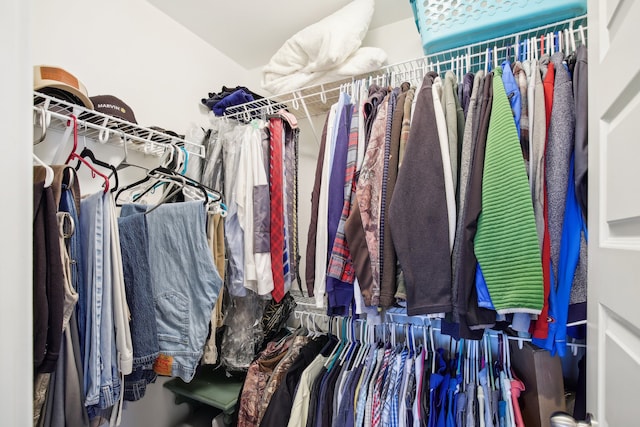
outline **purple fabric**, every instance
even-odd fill
[[[334,241],[336,237],[344,202],[344,191],[345,175],[349,138],[349,133],[353,108],[352,104],[346,104],[342,109],[338,123],[336,142],[329,182],[328,198],[328,259],[330,259]],[[327,276],[326,281],[326,291],[328,298],[328,315],[347,315],[353,296],[353,285],[342,281],[333,277]]]
[[[213,105],[212,110],[216,116],[223,116],[225,112],[228,107],[242,104],[248,102],[253,101],[254,97],[246,92],[244,90],[240,89],[228,95]]]
[[[466,118],[468,112],[468,108],[470,103],[472,89],[473,87],[474,77],[475,77],[473,73],[468,73],[464,75],[463,86],[463,95],[461,104],[463,109],[465,118]]]
[[[349,143],[347,153],[347,163],[345,173],[344,198],[344,202],[336,236],[334,240],[328,267],[327,270],[327,276],[338,278],[344,282],[349,283],[354,283],[355,278],[355,274],[349,246],[346,240],[346,222],[351,212],[355,197],[355,188],[357,182],[356,171],[356,166],[358,147],[358,137],[359,113],[357,104],[353,109],[349,137]]]

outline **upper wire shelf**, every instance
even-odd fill
[[[76,116],[77,120],[78,133],[88,138],[104,143],[119,145],[128,142],[127,148],[142,152],[149,155],[160,156],[172,145],[181,145],[191,154],[201,157],[205,157],[205,149],[203,145],[180,138],[155,129],[148,128],[111,116],[35,91],[33,108],[34,114],[34,125],[43,129],[45,134],[48,129],[54,129],[60,131],[68,131],[71,125],[70,115]]]
[[[405,81],[419,85],[426,71],[436,71],[441,73],[454,68],[461,70],[475,72],[485,68],[488,50],[490,50],[491,62],[497,63],[498,59],[503,60],[507,55],[514,56],[523,49],[527,52],[533,52],[533,47],[539,54],[543,42],[542,51],[551,51],[559,38],[563,38],[562,47],[564,48],[567,35],[578,45],[587,43],[587,14],[577,17],[556,22],[505,36],[478,42],[383,67],[375,71],[327,83],[310,86],[293,91],[226,108],[228,113],[223,117],[248,121],[256,115],[275,113],[278,109],[285,108],[292,112],[302,110],[309,117],[326,113],[338,99],[341,92],[352,89],[358,83],[366,80],[370,83],[398,85]]]

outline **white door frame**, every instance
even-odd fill
[[[2,294],[0,298],[0,341],[2,345],[0,360],[4,385],[0,397],[1,424],[9,426],[29,426],[33,424],[32,413],[33,390],[32,299],[32,206],[33,202],[32,169],[32,90],[33,86],[30,42],[31,38],[30,30],[31,0],[3,0],[0,4],[0,56],[2,64],[0,75],[0,156],[0,180],[2,187],[3,206],[0,212],[0,233],[3,245],[0,249],[0,281]]]

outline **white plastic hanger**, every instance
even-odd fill
[[[490,58],[491,51],[490,48],[487,47],[485,51],[485,62],[484,71],[485,75],[488,74],[489,70]]]
[[[367,353],[370,346],[368,343],[365,343],[365,336],[367,332],[368,325],[365,319],[357,319],[356,324],[359,322],[361,326],[358,340],[360,344],[360,347],[355,357],[353,366],[359,366],[362,361]]]
[[[467,341],[462,344],[465,348],[464,355],[464,362],[463,375],[464,379],[463,384],[465,389],[466,389],[466,385],[470,383],[471,380],[470,375],[470,362],[469,341]]]
[[[320,84],[321,91],[320,94],[320,99],[323,104],[325,104],[327,103],[327,99],[325,89],[323,85],[324,84]]]
[[[436,353],[435,342],[434,337],[433,328],[430,324],[429,327],[429,336],[430,346],[432,354],[432,368],[431,372],[435,374],[436,363],[436,359],[435,355]]]
[[[327,369],[332,362],[336,355],[339,350],[341,350],[341,346],[345,345],[344,337],[342,336],[341,325],[337,325],[345,320],[341,318],[331,318],[336,320],[336,331],[335,336],[339,339],[339,343],[335,345],[325,363],[324,365]],[[333,329],[333,323],[331,323],[332,328],[331,326],[330,330]]]
[[[500,375],[503,387],[505,400],[507,404],[506,425],[511,427],[515,427],[515,418],[511,394],[511,381],[513,378],[511,373],[509,341],[506,334],[502,333],[503,338],[502,342],[503,348],[503,370]]]
[[[560,31],[556,33],[555,32],[556,39],[555,37],[554,44],[555,52],[553,53],[561,51],[564,49],[563,38],[563,33],[564,32]]]
[[[41,160],[40,158],[35,155],[37,154],[32,154],[34,162],[39,165],[45,168],[46,173],[45,175],[44,188],[47,188],[51,186],[54,179],[54,172],[52,168]]]

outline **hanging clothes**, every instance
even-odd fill
[[[501,78],[501,69],[495,71],[492,117],[488,132],[482,188],[482,209],[478,221],[478,231],[475,237],[475,251],[486,279],[494,306],[498,312],[527,312],[535,314],[540,313],[543,303],[541,258],[535,230],[535,223],[527,178],[520,150],[513,144],[504,142],[506,137],[509,141],[518,139],[510,112],[507,98]],[[500,259],[500,253],[504,254],[509,253],[510,265],[505,265]]]
[[[387,116],[390,100],[388,94],[380,103],[376,116],[371,126],[371,133],[356,190],[358,203],[372,270],[372,279],[370,285],[368,305],[378,305],[380,294],[380,248],[379,243],[381,226],[380,222],[382,189],[384,162],[384,150]],[[359,281],[361,288],[369,284]]]
[[[480,71],[474,76],[471,92],[466,109],[466,120],[460,157],[458,196],[457,217],[456,232],[452,257],[452,287],[453,319],[459,322],[458,295],[458,278],[460,274],[460,269],[464,221],[466,217],[468,208],[467,191],[471,169],[471,164],[474,154],[475,146],[472,139],[472,129],[476,113],[480,108],[476,108],[480,83],[484,77],[484,72]]]
[[[84,345],[85,391],[86,405],[90,407],[90,418],[97,416],[99,410],[112,406],[118,397],[113,392],[119,388],[119,376],[113,372],[115,345],[113,341],[113,320],[111,306],[111,282],[110,259],[106,254],[110,254],[110,219],[107,215],[109,210],[105,208],[105,197],[100,191],[86,197],[81,202],[80,226],[83,239],[84,276],[87,280],[85,296],[86,318],[79,320],[86,323]]]
[[[118,219],[126,296],[132,313],[130,326],[134,348],[132,373],[125,376],[124,387],[125,400],[136,401],[144,397],[147,385],[155,381],[157,375],[153,369],[153,364],[159,353],[158,337],[156,322],[148,320],[155,319],[155,304],[149,296],[153,295],[152,273],[149,263],[149,240],[147,223],[145,214],[123,216]]]
[[[429,117],[433,121],[435,117],[432,92],[434,74],[429,73],[425,78],[416,103],[414,117],[425,118],[415,122],[411,129],[406,152],[389,209],[389,225],[394,243],[407,285],[407,305],[409,315],[446,312],[451,310],[451,284],[450,269],[451,262],[448,241],[448,218],[445,206],[436,200],[444,200],[444,176],[437,132],[433,126],[428,126]],[[421,250],[426,242],[430,242],[429,247]],[[414,212],[420,212],[419,217],[414,216]],[[424,182],[430,183],[425,189]]]
[[[458,186],[458,182],[460,157],[459,155],[462,143],[462,135],[458,135],[458,116],[459,100],[456,91],[458,86],[455,74],[451,71],[446,71],[445,76],[441,99],[442,108],[446,124],[448,148],[452,182],[454,193]]]
[[[293,415],[292,408],[296,406],[294,400],[297,396],[296,388],[301,381],[305,371],[318,356],[322,350],[333,346],[332,342],[328,336],[324,335],[323,336],[313,339],[301,348],[299,354],[288,369],[284,373],[282,380],[271,398],[267,400],[268,405],[262,418],[260,425],[265,426],[283,426],[290,422]],[[324,360],[323,357],[318,360]]]
[[[81,276],[82,271],[79,247],[78,213],[80,191],[74,169],[64,166],[53,166],[54,178],[50,187],[43,189],[45,194],[52,194],[53,198],[46,197],[53,205],[53,218],[56,224],[54,231],[57,239],[54,243],[59,247],[62,282],[55,282],[56,275],[52,274],[49,281],[49,295],[54,296],[55,289],[59,286],[63,297],[61,309],[60,350],[53,372],[36,372],[34,379],[34,425],[49,425],[56,422],[88,427],[89,423],[87,411],[83,403],[84,390],[83,371],[76,311],[79,294],[77,290],[83,282]],[[37,166],[34,169],[34,184],[43,187],[45,174],[44,168]],[[47,252],[49,271],[54,272],[57,264],[53,257],[55,250],[52,246],[52,252]],[[39,205],[33,204],[40,212],[35,218],[45,216],[48,209],[44,209],[43,203],[46,198],[42,197]],[[34,286],[37,282],[37,261],[43,259],[34,257]],[[49,303],[50,313],[56,313],[55,298],[50,298]],[[37,237],[34,241],[34,255],[41,246]],[[34,220],[34,233],[42,223]],[[54,236],[46,233],[39,235],[45,238]],[[48,334],[55,336],[55,330],[51,329]],[[35,310],[34,317],[43,314]],[[53,355],[47,352],[46,359]],[[34,326],[39,324],[34,320]]]
[[[225,264],[224,223],[223,218],[220,213],[214,214],[209,213],[207,224],[207,241],[215,262],[216,268],[220,275],[223,282],[225,282]],[[211,315],[209,337],[205,345],[202,360],[202,364],[215,364],[218,359],[218,352],[216,344],[216,332],[218,327],[222,325],[223,319],[223,307],[222,309],[225,288],[221,287],[214,309]]]
[[[353,281],[342,281],[342,274],[331,274],[331,261],[333,257],[333,247],[336,245],[341,222],[343,225],[342,216],[346,218],[348,214],[343,216],[346,202],[350,207],[350,188],[348,192],[349,202],[344,201],[347,196],[345,193],[346,171],[348,159],[353,164],[352,169],[355,167],[355,150],[353,138],[350,134],[353,107],[345,93],[342,110],[338,112],[339,116],[335,130],[336,135],[328,189],[328,244],[327,249],[328,271],[326,281],[327,304],[329,313],[337,315],[347,315],[353,300]],[[352,185],[353,175],[353,170],[351,170],[351,180],[347,182]]]
[[[268,343],[266,349],[260,353],[258,357],[249,367],[241,393],[239,400],[238,419],[238,427],[258,426],[259,422],[259,404],[263,392],[266,386],[271,373],[278,363],[286,354],[287,350],[290,346],[291,340],[284,340],[279,343],[272,342]]]
[[[283,204],[284,195],[283,188],[283,167],[284,163],[283,150],[284,143],[283,136],[283,124],[281,119],[270,119],[269,127],[271,135],[269,153],[269,198],[270,202],[269,211],[269,228],[265,227],[259,234],[268,234],[270,241],[268,247],[265,240],[264,246],[270,253],[270,266],[272,274],[273,286],[271,294],[276,302],[280,302],[285,295],[285,273],[284,269],[285,235],[285,220],[284,216],[285,210]],[[256,206],[267,206],[267,201],[265,192],[266,174],[259,174],[257,184],[254,188],[254,197],[260,193],[264,199],[256,201]],[[257,292],[264,296],[264,292]]]
[[[351,125],[349,131],[343,191],[343,205],[342,210],[330,255],[329,265],[327,271],[328,276],[349,284],[353,284],[355,277],[355,273],[349,247],[346,241],[345,230],[346,222],[351,212],[353,203],[355,199],[356,173],[356,166],[358,150],[358,135],[360,107],[355,103],[351,117]]]
[[[331,337],[328,337],[328,342],[326,346],[308,365],[303,371],[300,376],[294,396],[292,400],[292,407],[289,413],[288,427],[302,426],[306,426],[309,413],[311,398],[311,391],[314,381],[319,375],[333,347],[337,344],[337,340],[333,341]],[[265,415],[266,419],[271,419],[272,415]],[[267,412],[271,412],[268,408]]]
[[[400,86],[400,92],[397,96],[396,105],[390,121],[389,144],[384,149],[389,151],[385,153],[385,159],[389,159],[386,166],[387,175],[383,182],[387,184],[384,189],[384,199],[381,200],[382,206],[382,213],[385,218],[388,216],[388,211],[395,188],[399,166],[399,159],[403,121],[406,113],[405,104],[410,87],[409,83],[405,82]],[[381,248],[382,252],[380,294],[380,305],[383,307],[392,307],[396,301],[396,295],[397,287],[396,283],[397,267],[397,257],[393,243],[391,234],[391,230],[388,226],[383,229],[381,236]],[[410,104],[408,113],[410,116]]]
[[[186,383],[192,379],[207,337],[209,319],[219,293],[222,282],[215,268],[212,255],[207,246],[204,221],[206,216],[202,201],[163,204],[146,216],[149,236],[149,262],[152,274],[154,300],[156,305],[156,317],[158,332],[159,355],[154,364],[154,369],[158,375],[180,376]],[[122,207],[121,216],[146,214],[147,207],[140,205],[126,205]],[[160,248],[176,247],[174,254],[187,252],[193,254],[192,258],[175,257],[172,253]],[[171,278],[177,276],[182,278],[184,286],[176,289]]]
[[[402,165],[407,142],[410,134],[411,118],[411,114],[413,102],[415,95],[415,87],[410,87],[406,93],[402,122],[398,159],[398,171]],[[397,281],[395,297],[397,301],[406,301],[407,298],[406,285],[401,267],[397,261],[397,256],[393,242],[393,237],[391,233],[391,229],[387,227],[389,231],[389,235],[386,241],[388,242],[386,246],[394,246],[389,250],[395,256],[396,262],[395,276]],[[387,210],[389,208],[393,194],[388,195]],[[390,273],[385,273],[385,277],[389,277]],[[383,277],[383,284],[385,282]],[[396,182],[397,184],[397,175]]]
[[[319,212],[320,187],[322,182],[324,158],[326,147],[326,141],[330,116],[326,117],[321,138],[317,161],[313,188],[311,198],[311,215],[307,240],[305,280],[306,281],[307,291],[309,296],[314,296],[315,284],[315,256],[317,245],[317,227]]]
[[[50,373],[54,371],[59,355],[62,337],[64,295],[63,282],[63,269],[58,236],[58,225],[56,217],[57,205],[54,199],[54,191],[52,187],[44,187],[44,173],[41,173],[41,180],[34,181],[33,190],[33,204],[34,210],[33,223],[34,231],[33,258],[34,262],[33,273],[34,319],[33,355],[35,372]]]
[[[285,270],[285,293],[290,290],[293,282],[297,282],[298,289],[302,292],[302,284],[300,276],[300,252],[298,234],[299,230],[298,217],[298,203],[299,185],[298,181],[299,155],[299,135],[300,131],[296,117],[292,114],[284,110],[279,110],[277,113],[283,118],[284,136],[284,164],[283,168],[284,180],[285,216],[287,247],[289,270],[288,275]]]
[[[574,181],[576,188],[576,194],[583,216],[587,219],[588,207],[587,199],[588,189],[588,182],[587,178],[588,166],[588,131],[587,127],[588,121],[588,54],[586,46],[582,45],[577,48],[576,55],[576,63],[573,72],[573,94],[575,105],[575,115],[576,119],[575,136],[575,151],[576,163],[574,175]]]
[[[453,141],[453,148],[449,142],[448,127],[443,105],[444,99],[444,89],[442,81],[439,77],[435,77],[432,88],[433,100],[435,112],[436,122],[440,144],[440,152],[442,160],[443,169],[447,211],[449,242],[450,251],[452,250],[454,241],[456,216],[455,199],[455,182],[453,170],[451,166],[452,160],[450,153],[453,151],[455,155],[456,169],[457,171],[457,141]],[[452,127],[457,127],[456,122],[457,118],[454,113],[450,118]],[[457,135],[454,130],[453,135],[457,139]],[[455,104],[452,112],[455,112]]]
[[[477,292],[475,285],[475,276],[477,261],[473,246],[476,234],[478,220],[482,207],[482,182],[487,135],[491,112],[493,92],[493,73],[489,73],[484,79],[479,81],[483,90],[481,100],[479,97],[478,119],[473,124],[477,127],[475,139],[475,147],[471,148],[472,152],[468,187],[466,191],[467,202],[467,211],[463,224],[459,260],[457,288],[458,298],[459,333],[462,338],[478,339],[482,336],[482,328],[491,327],[495,322],[495,311],[479,307]]]
[[[310,338],[306,336],[295,336],[285,356],[280,361],[271,374],[269,380],[260,396],[260,401],[258,405],[258,424],[260,424],[268,407],[272,400],[272,397],[280,385],[290,368],[296,360],[301,351],[307,344],[310,340]]]
[[[385,224],[388,202],[387,202],[389,190],[390,158],[391,153],[393,120],[397,104],[400,88],[395,88],[390,91],[388,105],[386,115],[383,159],[382,172],[382,176],[380,192],[380,201],[379,224],[378,237],[379,271],[378,278],[380,289],[380,295],[382,294],[382,284],[384,273],[385,259],[385,255],[388,251],[384,251],[385,245],[385,238],[388,233]],[[390,302],[380,303],[380,297],[378,299],[380,305],[385,306],[389,306]],[[392,292],[387,291],[390,295]]]
[[[319,188],[318,214],[317,218],[316,239],[316,244],[313,264],[315,268],[314,277],[314,294],[317,307],[323,307],[326,288],[326,268],[327,262],[328,232],[328,184],[327,180],[330,175],[330,170],[333,159],[331,153],[335,146],[334,129],[336,125],[335,119],[339,113],[339,108],[340,102],[332,106],[330,111],[326,138],[329,138],[325,144],[321,174],[323,179]],[[344,104],[344,98],[341,99]]]
[[[227,214],[225,227],[226,241],[228,248],[229,256],[228,271],[228,288],[230,295],[241,297],[246,296],[245,280],[244,275],[244,233],[238,213],[239,206],[238,193],[237,189],[239,180],[235,179],[224,179],[224,191],[227,207]],[[244,132],[244,126],[237,126],[225,134],[222,142],[224,159],[224,176],[229,177],[236,176],[239,167],[240,153],[242,148],[241,139]]]
[[[586,318],[587,285],[587,243],[588,237],[586,227],[588,213],[587,209],[588,167],[588,91],[588,58],[586,46],[582,45],[577,48],[575,55],[576,62],[573,72],[573,84],[576,122],[575,129],[575,143],[574,150],[575,164],[574,175],[576,196],[582,213],[583,219],[582,223],[585,227],[580,244],[580,259],[577,267],[576,274],[571,290],[571,295],[569,313],[569,319],[582,320]]]
[[[262,149],[261,127],[265,124],[253,124],[245,127],[242,142],[237,173],[237,192],[238,218],[243,231],[244,240],[243,255],[244,262],[243,267],[244,287],[251,290],[259,295],[269,295],[274,288],[270,250],[264,239],[269,235],[266,231],[269,215],[263,210],[257,210],[258,205],[264,207],[268,196],[268,182],[264,165],[265,156]],[[276,160],[281,164],[282,158]],[[280,240],[283,249],[284,242]]]

